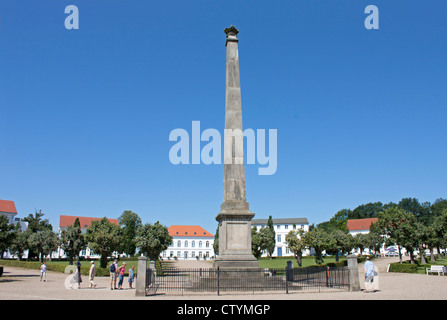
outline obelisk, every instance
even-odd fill
[[[218,256],[214,263],[214,267],[233,267],[238,268],[259,267],[258,260],[252,255],[251,234],[251,219],[255,216],[249,209],[249,205],[246,198],[242,121],[241,94],[239,68],[238,43],[237,35],[239,31],[232,25],[230,28],[225,28],[226,38],[226,89],[225,112],[224,159],[224,197],[220,212],[216,218],[219,224],[219,247]]]

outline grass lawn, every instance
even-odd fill
[[[442,257],[442,259],[438,259],[434,262],[431,262],[431,260],[429,256],[426,258],[427,265],[418,265],[417,272],[419,274],[426,274],[426,269],[431,267],[429,266],[431,265],[440,265],[447,266],[447,257]]]

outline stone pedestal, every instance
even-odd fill
[[[236,268],[255,268],[259,267],[259,263],[252,253],[251,242],[251,220],[254,215],[255,214],[249,213],[234,215],[236,214],[224,214],[220,213],[216,218],[219,222],[219,254],[214,263],[213,267],[218,267],[223,268],[227,267]]]
[[[349,291],[353,292],[356,291],[361,291],[360,284],[357,257],[352,255],[347,257],[347,261],[349,272],[349,285],[350,283]]]

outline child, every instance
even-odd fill
[[[129,288],[132,289],[133,289],[132,284],[134,281],[134,268],[136,268],[132,265],[129,271],[129,278],[128,276]]]
[[[46,268],[47,270],[46,262],[42,262],[44,263],[40,266],[41,274],[40,281],[42,281],[42,278],[45,283],[46,279]]]

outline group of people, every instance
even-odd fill
[[[110,273],[110,284],[111,290],[122,289],[123,289],[122,284],[123,286],[125,271],[126,264],[125,262],[120,266],[118,266],[118,262],[116,259],[111,265],[109,269]],[[130,266],[132,267],[129,269],[128,281],[130,290],[131,289],[133,289],[132,285],[134,281],[134,266]],[[117,277],[118,279],[118,288],[117,287]]]
[[[126,264],[125,262],[120,266],[118,268],[118,262],[116,259],[111,265],[109,269],[111,282],[110,281],[111,290],[115,289],[123,289],[122,285],[123,285]],[[75,263],[76,269],[71,282],[70,288],[73,288],[73,285],[77,283],[78,289],[80,289],[82,281],[81,270],[81,264],[79,261]],[[97,284],[96,284],[94,280],[96,272],[96,267],[94,261],[89,262],[91,265],[89,271],[89,284],[88,288],[95,288]],[[134,274],[134,266],[130,267],[128,277],[129,288],[133,290]],[[41,274],[40,281],[46,281],[46,268],[47,270],[46,262],[43,262],[40,268]],[[118,279],[118,288],[117,287],[117,277]]]

